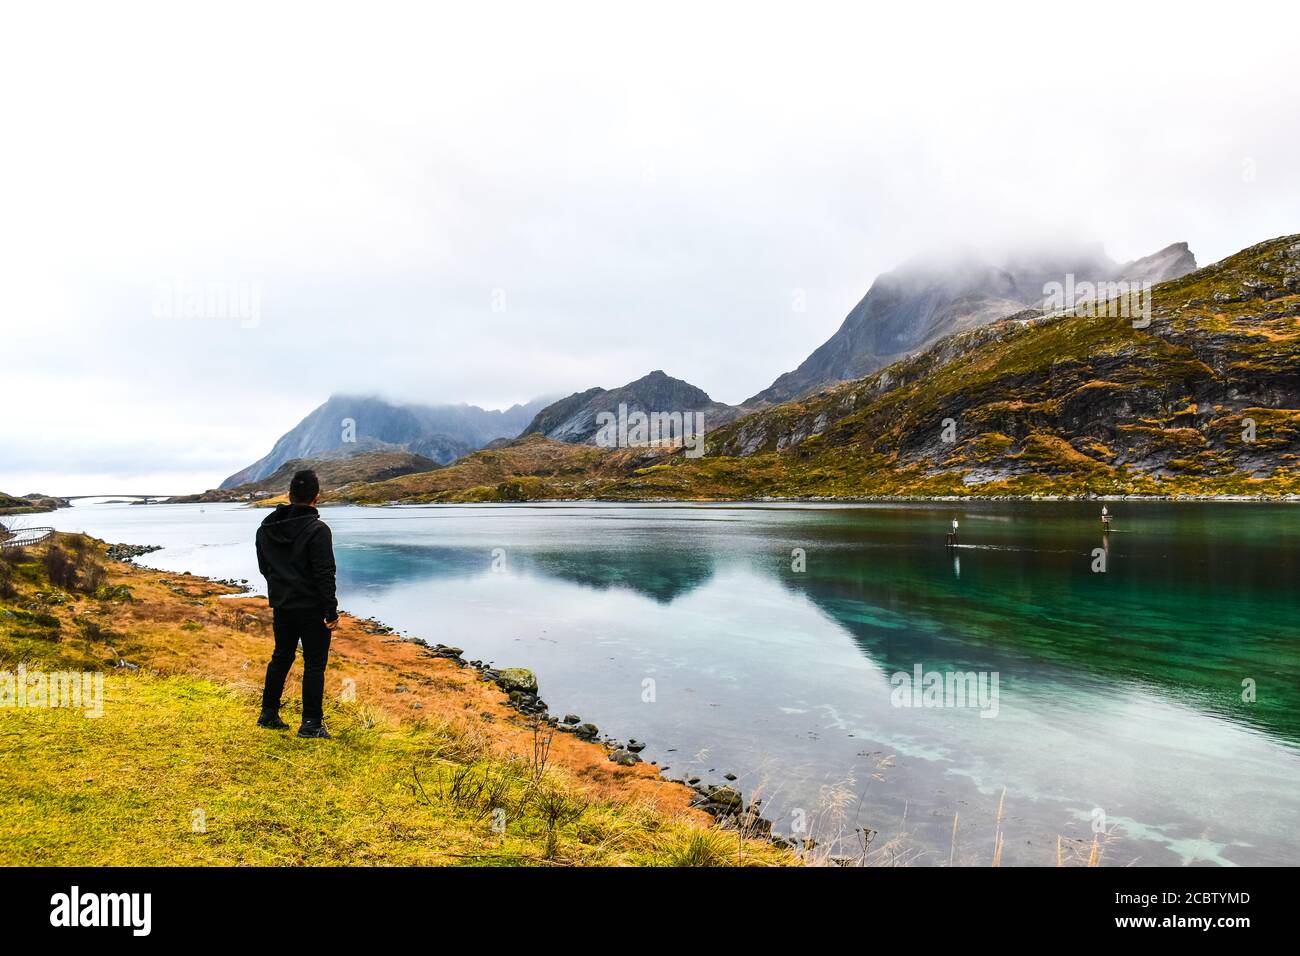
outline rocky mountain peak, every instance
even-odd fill
[[[1096,243],[1064,244],[1055,243],[998,253],[965,248],[916,257],[878,277],[836,333],[793,371],[783,374],[767,389],[748,399],[742,407],[755,407],[787,401],[835,383],[860,378],[915,353],[946,335],[987,324],[1042,304],[1047,284],[1071,275],[1079,282],[1134,281],[1162,282],[1194,271],[1196,262],[1186,243],[1177,243],[1141,259],[1118,265]]]
[[[730,420],[738,413],[735,408],[712,400],[708,393],[686,381],[669,376],[662,370],[655,370],[640,378],[615,389],[592,388],[564,398],[542,410],[527,427],[524,434],[540,434],[554,440],[572,443],[592,443],[598,428],[597,416],[604,412],[617,414],[621,405],[629,412],[705,412],[709,428]]]

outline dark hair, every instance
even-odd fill
[[[320,485],[317,476],[312,469],[297,471],[291,481],[289,489],[289,498],[292,503],[309,504],[316,498],[320,490]]]

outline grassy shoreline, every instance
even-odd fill
[[[326,679],[327,719],[334,741],[307,741],[254,727],[258,693],[270,643],[270,613],[264,600],[197,576],[162,572],[104,559],[102,542],[62,533],[49,545],[6,557],[0,579],[0,673],[103,673],[103,716],[89,717],[66,707],[0,705],[0,865],[790,865],[799,859],[750,833],[722,829],[693,804],[694,791],[661,778],[652,765],[618,766],[603,748],[512,710],[503,692],[471,668],[433,654],[422,644],[381,634],[346,614],[335,639]],[[284,714],[291,723],[298,705],[299,661],[287,681]]]

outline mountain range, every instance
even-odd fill
[[[540,399],[501,411],[487,411],[471,405],[428,406],[397,404],[371,396],[332,396],[277,441],[269,454],[224,480],[217,491],[257,497],[278,487],[280,474],[289,462],[316,469],[325,488],[333,489],[351,481],[377,481],[416,470],[419,462],[428,461],[428,470],[450,463],[476,450],[497,445],[520,436],[536,434],[570,444],[595,444],[599,413],[662,412],[703,412],[706,428],[717,427],[739,415],[739,409],[712,400],[703,390],[658,370],[616,389],[592,388],[556,401]],[[220,500],[231,495],[210,492],[174,500]],[[334,459],[355,459],[348,467],[321,467]]]
[[[535,434],[497,449],[471,454],[448,470],[351,487],[336,499],[359,501],[473,501],[584,498],[614,499],[991,495],[1298,495],[1300,487],[1300,234],[1261,243],[1209,266],[1158,283],[1149,295],[1149,314],[1139,319],[1116,312],[1110,303],[1086,302],[1046,314],[1034,308],[948,334],[884,369],[789,401],[757,408],[708,433],[706,455],[696,459],[671,449],[582,449]],[[1171,246],[1151,265],[1181,271],[1184,249]]]
[[[387,477],[379,464],[356,464],[327,497],[347,501],[530,500],[535,498],[755,497],[877,494],[1281,494],[1300,490],[1300,388],[1297,388],[1296,317],[1300,313],[1300,237],[1282,237],[1200,270],[1184,242],[1132,262],[1114,263],[1098,245],[994,258],[966,253],[920,259],[880,276],[833,337],[793,371],[739,407],[713,401],[702,389],[658,370],[616,389],[591,388],[549,403],[516,406],[505,413],[446,406],[435,415],[374,399],[334,397],[279,441],[264,460],[227,481],[291,461],[293,449],[330,446],[315,455],[366,455],[396,449],[425,455],[439,467],[422,469],[418,460]],[[708,427],[705,458],[691,460],[679,448],[595,448],[599,415],[618,411],[701,411]],[[1052,304],[1049,283],[1150,283],[1147,321],[1119,317],[1097,302]],[[462,422],[491,416],[488,428],[448,435],[446,408],[456,408]],[[357,419],[358,441],[341,447],[337,435],[341,416]]]
[[[1080,282],[1120,280],[1158,282],[1195,270],[1196,262],[1186,243],[1177,243],[1143,259],[1118,265],[1097,245],[1076,245],[995,256],[968,250],[916,259],[878,278],[834,335],[794,370],[738,407],[714,401],[703,389],[657,370],[615,389],[593,387],[553,402],[541,399],[501,411],[487,411],[476,406],[395,404],[373,396],[334,395],[278,440],[268,455],[225,479],[219,489],[230,490],[263,481],[289,461],[384,452],[406,452],[445,465],[485,446],[536,433],[561,442],[595,444],[600,413],[701,412],[707,429],[715,429],[749,411],[796,398],[841,381],[858,378],[917,351],[953,332],[976,327],[1041,306],[1047,283],[1070,274]],[[355,423],[349,436],[346,422]]]

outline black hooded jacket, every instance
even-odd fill
[[[270,607],[282,610],[319,610],[323,620],[334,620],[338,615],[335,578],[336,568],[332,546],[332,533],[313,506],[299,504],[282,505],[264,519],[256,534],[256,546],[259,568],[267,581]]]

